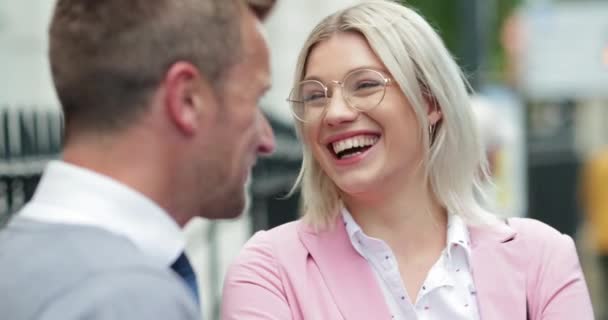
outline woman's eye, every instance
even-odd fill
[[[362,81],[357,84],[356,87],[357,90],[361,89],[365,89],[374,88],[380,85],[380,83],[376,81]]]
[[[324,98],[326,96],[322,93],[311,93],[313,94],[308,94],[304,95],[304,102],[311,102],[320,99]]]

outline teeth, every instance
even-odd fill
[[[342,159],[345,159],[356,156],[362,153],[361,151],[357,151],[357,152],[351,154],[347,154],[343,156],[342,155]]]
[[[332,144],[333,151],[337,154],[342,151],[356,147],[373,146],[377,141],[379,137],[368,135],[359,135],[342,140],[334,142]]]

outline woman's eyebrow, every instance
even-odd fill
[[[365,69],[369,69],[381,72],[384,76],[388,76],[391,74],[384,67],[375,65],[368,65],[364,66],[358,67],[348,70],[342,77],[342,79],[331,79],[334,80],[342,80],[346,75],[355,71]],[[310,80],[314,80],[322,82],[322,78],[314,75],[310,75],[312,76],[307,76],[301,80],[303,81]]]

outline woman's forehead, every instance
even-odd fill
[[[345,75],[354,70],[364,68],[383,70],[384,66],[369,45],[366,39],[360,34],[353,32],[340,32],[334,34],[328,39],[322,41],[314,45],[310,51],[307,60],[306,67],[304,71],[304,78],[308,79],[327,80],[341,80]]]

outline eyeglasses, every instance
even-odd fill
[[[391,85],[391,79],[384,76],[381,72],[371,69],[358,69],[348,73],[342,81],[331,80],[332,83],[340,86],[342,95],[348,106],[358,111],[363,112],[369,111],[379,105],[385,96],[386,86]],[[287,101],[290,102],[293,115],[298,120],[302,122],[312,122],[318,120],[325,112],[333,93],[326,85],[317,80],[304,80],[299,83],[292,89]]]

